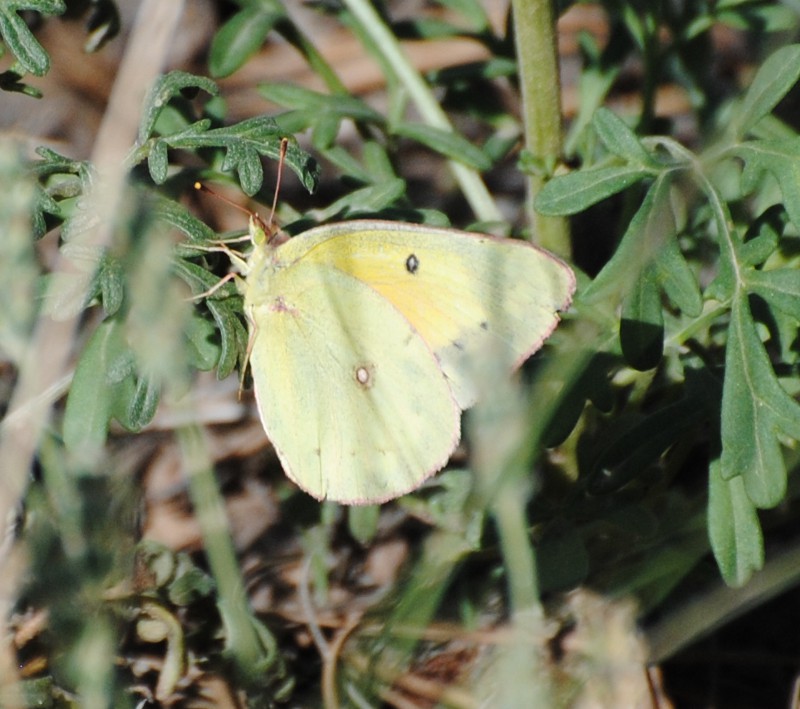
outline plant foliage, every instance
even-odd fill
[[[511,631],[466,683],[477,698],[519,707],[535,696],[542,706],[592,699],[582,672],[596,657],[582,657],[559,681],[544,660],[541,597],[584,584],[612,597],[636,596],[643,613],[658,609],[667,616],[689,602],[683,585],[708,578],[709,559],[731,588],[746,585],[770,560],[771,537],[793,538],[800,439],[800,133],[783,110],[800,78],[800,44],[780,46],[765,57],[743,90],[715,84],[711,29],[728,28],[742,38],[783,37],[798,21],[787,5],[752,0],[701,3],[602,2],[610,36],[603,46],[588,34],[580,38],[579,103],[564,135],[562,159],[516,150],[532,127],[520,124],[518,84],[529,80],[514,49],[514,22],[496,31],[478,0],[439,0],[440,14],[396,21],[359,0],[319,4],[320,20],[348,31],[387,79],[384,107],[349,93],[336,69],[279,0],[242,0],[214,34],[206,69],[163,73],[144,98],[136,144],[129,146],[124,203],[103,244],[85,242],[99,223],[88,204],[103,177],[92,162],[38,147],[38,159],[24,161],[15,147],[0,145],[0,214],[7,225],[0,351],[22,382],[39,321],[73,320],[76,360],[51,428],[36,432],[37,473],[25,496],[28,515],[18,534],[27,543],[34,573],[19,589],[18,618],[27,607],[48,608],[58,636],[49,655],[53,673],[20,683],[40,706],[80,706],[80,697],[101,693],[116,706],[127,706],[141,647],[164,647],[151,699],[167,705],[183,692],[192,668],[235,678],[254,706],[267,706],[303,691],[307,650],[293,645],[285,626],[254,615],[227,528],[207,441],[197,423],[175,424],[176,455],[201,529],[205,558],[198,559],[145,542],[135,547],[129,504],[133,484],[120,449],[166,408],[186,414],[197,371],[214,371],[221,380],[237,372],[246,386],[247,324],[237,283],[224,280],[241,234],[218,234],[199,217],[197,204],[186,205],[196,180],[227,185],[262,204],[271,204],[272,180],[264,176],[289,140],[284,162],[308,195],[295,194],[277,209],[286,234],[295,234],[316,223],[373,216],[534,237],[520,208],[511,223],[498,223],[499,210],[478,174],[495,172],[527,181],[537,216],[572,226],[578,293],[566,320],[515,390],[498,383],[485,405],[471,412],[466,424],[471,456],[393,508],[412,529],[424,528],[401,582],[358,610],[361,623],[343,627],[335,642],[309,620],[320,653],[318,690],[327,704],[338,704],[337,692],[366,707],[436,649],[436,632],[427,633],[441,618],[467,632],[499,604]],[[372,507],[347,511],[311,502],[284,481],[274,486],[283,513],[292,519],[293,554],[303,554],[304,613],[356,573],[331,561],[366,557],[378,547],[389,513]],[[302,56],[318,88],[267,80],[251,88],[277,109],[241,119],[229,117],[221,81],[253,62],[276,33]],[[22,82],[46,74],[51,60],[28,23],[32,11],[57,16],[68,9],[60,0],[0,3],[0,36],[14,60],[0,87],[37,96],[37,90]],[[418,75],[399,49],[398,37],[423,42],[469,39],[484,58]],[[693,123],[687,139],[656,105],[666,83],[680,87]],[[612,109],[614,92],[627,64],[641,68],[638,110]],[[114,36],[118,20],[114,4],[94,2],[91,49]],[[415,195],[409,162],[400,158],[412,152],[449,179],[432,179]],[[46,273],[35,258],[34,243],[57,239],[62,267]],[[567,612],[573,619],[591,617],[574,597]],[[521,665],[533,679],[508,683]],[[11,411],[2,429],[7,438],[19,411]],[[460,707],[458,695],[436,698]]]

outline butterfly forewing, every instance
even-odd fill
[[[565,264],[550,254],[524,242],[444,229],[424,228],[415,225],[386,222],[355,221],[324,227],[325,238],[317,239],[317,229],[304,234],[315,245],[304,255],[304,260],[331,265],[367,284],[396,306],[433,350],[448,378],[461,408],[466,408],[475,402],[480,358],[491,357],[505,362],[509,368],[517,366],[541,346],[559,322],[558,311],[568,308],[575,285],[574,274]]]

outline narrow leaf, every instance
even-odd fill
[[[650,171],[637,166],[615,166],[594,168],[557,176],[546,183],[536,199],[535,208],[541,214],[551,216],[561,216],[577,213],[651,175]]]
[[[703,301],[697,279],[683,255],[681,251],[676,238],[669,238],[656,258],[654,265],[658,280],[672,303],[688,316],[693,317],[698,317],[702,311]]]
[[[63,435],[66,448],[75,452],[96,450],[105,443],[109,421],[120,390],[114,385],[124,380],[129,372],[129,350],[124,340],[123,327],[116,319],[109,319],[100,324],[88,342],[78,361],[66,405],[63,423]]]
[[[0,35],[7,46],[16,57],[20,65],[28,72],[36,76],[43,76],[49,71],[50,61],[48,54],[34,36],[23,19],[17,14],[17,10],[12,3],[2,3],[0,7]]]
[[[219,328],[221,349],[217,369],[217,378],[224,379],[235,369],[240,353],[245,351],[248,337],[239,315],[242,311],[241,299],[238,299],[238,304],[233,304],[235,297],[223,300],[208,300],[207,305]]]
[[[155,139],[152,144],[150,152],[148,156],[148,169],[151,177],[155,184],[159,185],[163,184],[167,177],[168,171],[168,150],[167,145],[163,140]]]
[[[234,15],[221,27],[212,40],[209,59],[209,69],[212,76],[218,78],[229,76],[237,70],[260,49],[266,37],[276,24],[286,16],[284,12],[265,11],[256,4],[242,10]]]
[[[595,113],[592,123],[598,135],[608,150],[629,163],[644,166],[652,165],[653,161],[650,155],[642,145],[634,132],[629,128],[627,124],[611,111],[604,107],[600,107]]]
[[[659,286],[655,278],[653,268],[647,268],[639,277],[628,293],[623,303],[622,318],[620,324],[620,342],[624,356],[631,366],[641,371],[645,371],[658,365],[662,355],[664,332],[663,317]]]
[[[130,431],[138,431],[150,422],[155,414],[160,396],[160,386],[156,378],[141,375],[138,380],[133,394],[123,411],[115,411],[115,418]]]
[[[491,169],[491,162],[488,156],[484,151],[456,133],[432,126],[416,123],[400,123],[392,128],[392,134],[412,139],[451,159],[462,163],[479,171]]]
[[[774,52],[760,67],[750,86],[738,111],[734,124],[736,128],[735,134],[740,137],[746,133],[763,117],[770,113],[778,103],[795,84],[800,76],[800,45],[795,44],[783,47]]]

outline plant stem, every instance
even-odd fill
[[[570,245],[568,223],[564,218],[539,216],[534,209],[534,201],[560,157],[562,151],[561,102],[556,26],[551,0],[512,0],[519,81],[522,100],[522,115],[525,146],[542,166],[543,170],[528,177],[528,209],[533,241],[562,256],[570,256]]]
[[[390,66],[406,89],[426,123],[439,129],[454,132],[453,128],[430,88],[410,62],[400,46],[398,41],[375,10],[371,3],[366,0],[344,0],[345,4],[366,33],[371,37],[377,50],[381,51],[386,65]],[[448,163],[453,174],[477,218],[482,221],[502,221],[502,216],[481,178],[473,169],[452,160]]]
[[[201,531],[210,568],[218,586],[220,611],[226,631],[228,648],[240,670],[249,680],[253,680],[254,670],[259,667],[264,656],[263,638],[259,637],[252,621],[250,607],[230,534],[225,508],[216,481],[202,432],[197,426],[189,426],[178,430],[178,437],[186,471],[189,493]]]

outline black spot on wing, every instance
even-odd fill
[[[417,273],[420,265],[420,261],[416,255],[412,253],[407,258],[405,262],[405,267],[408,272],[413,275]]]

